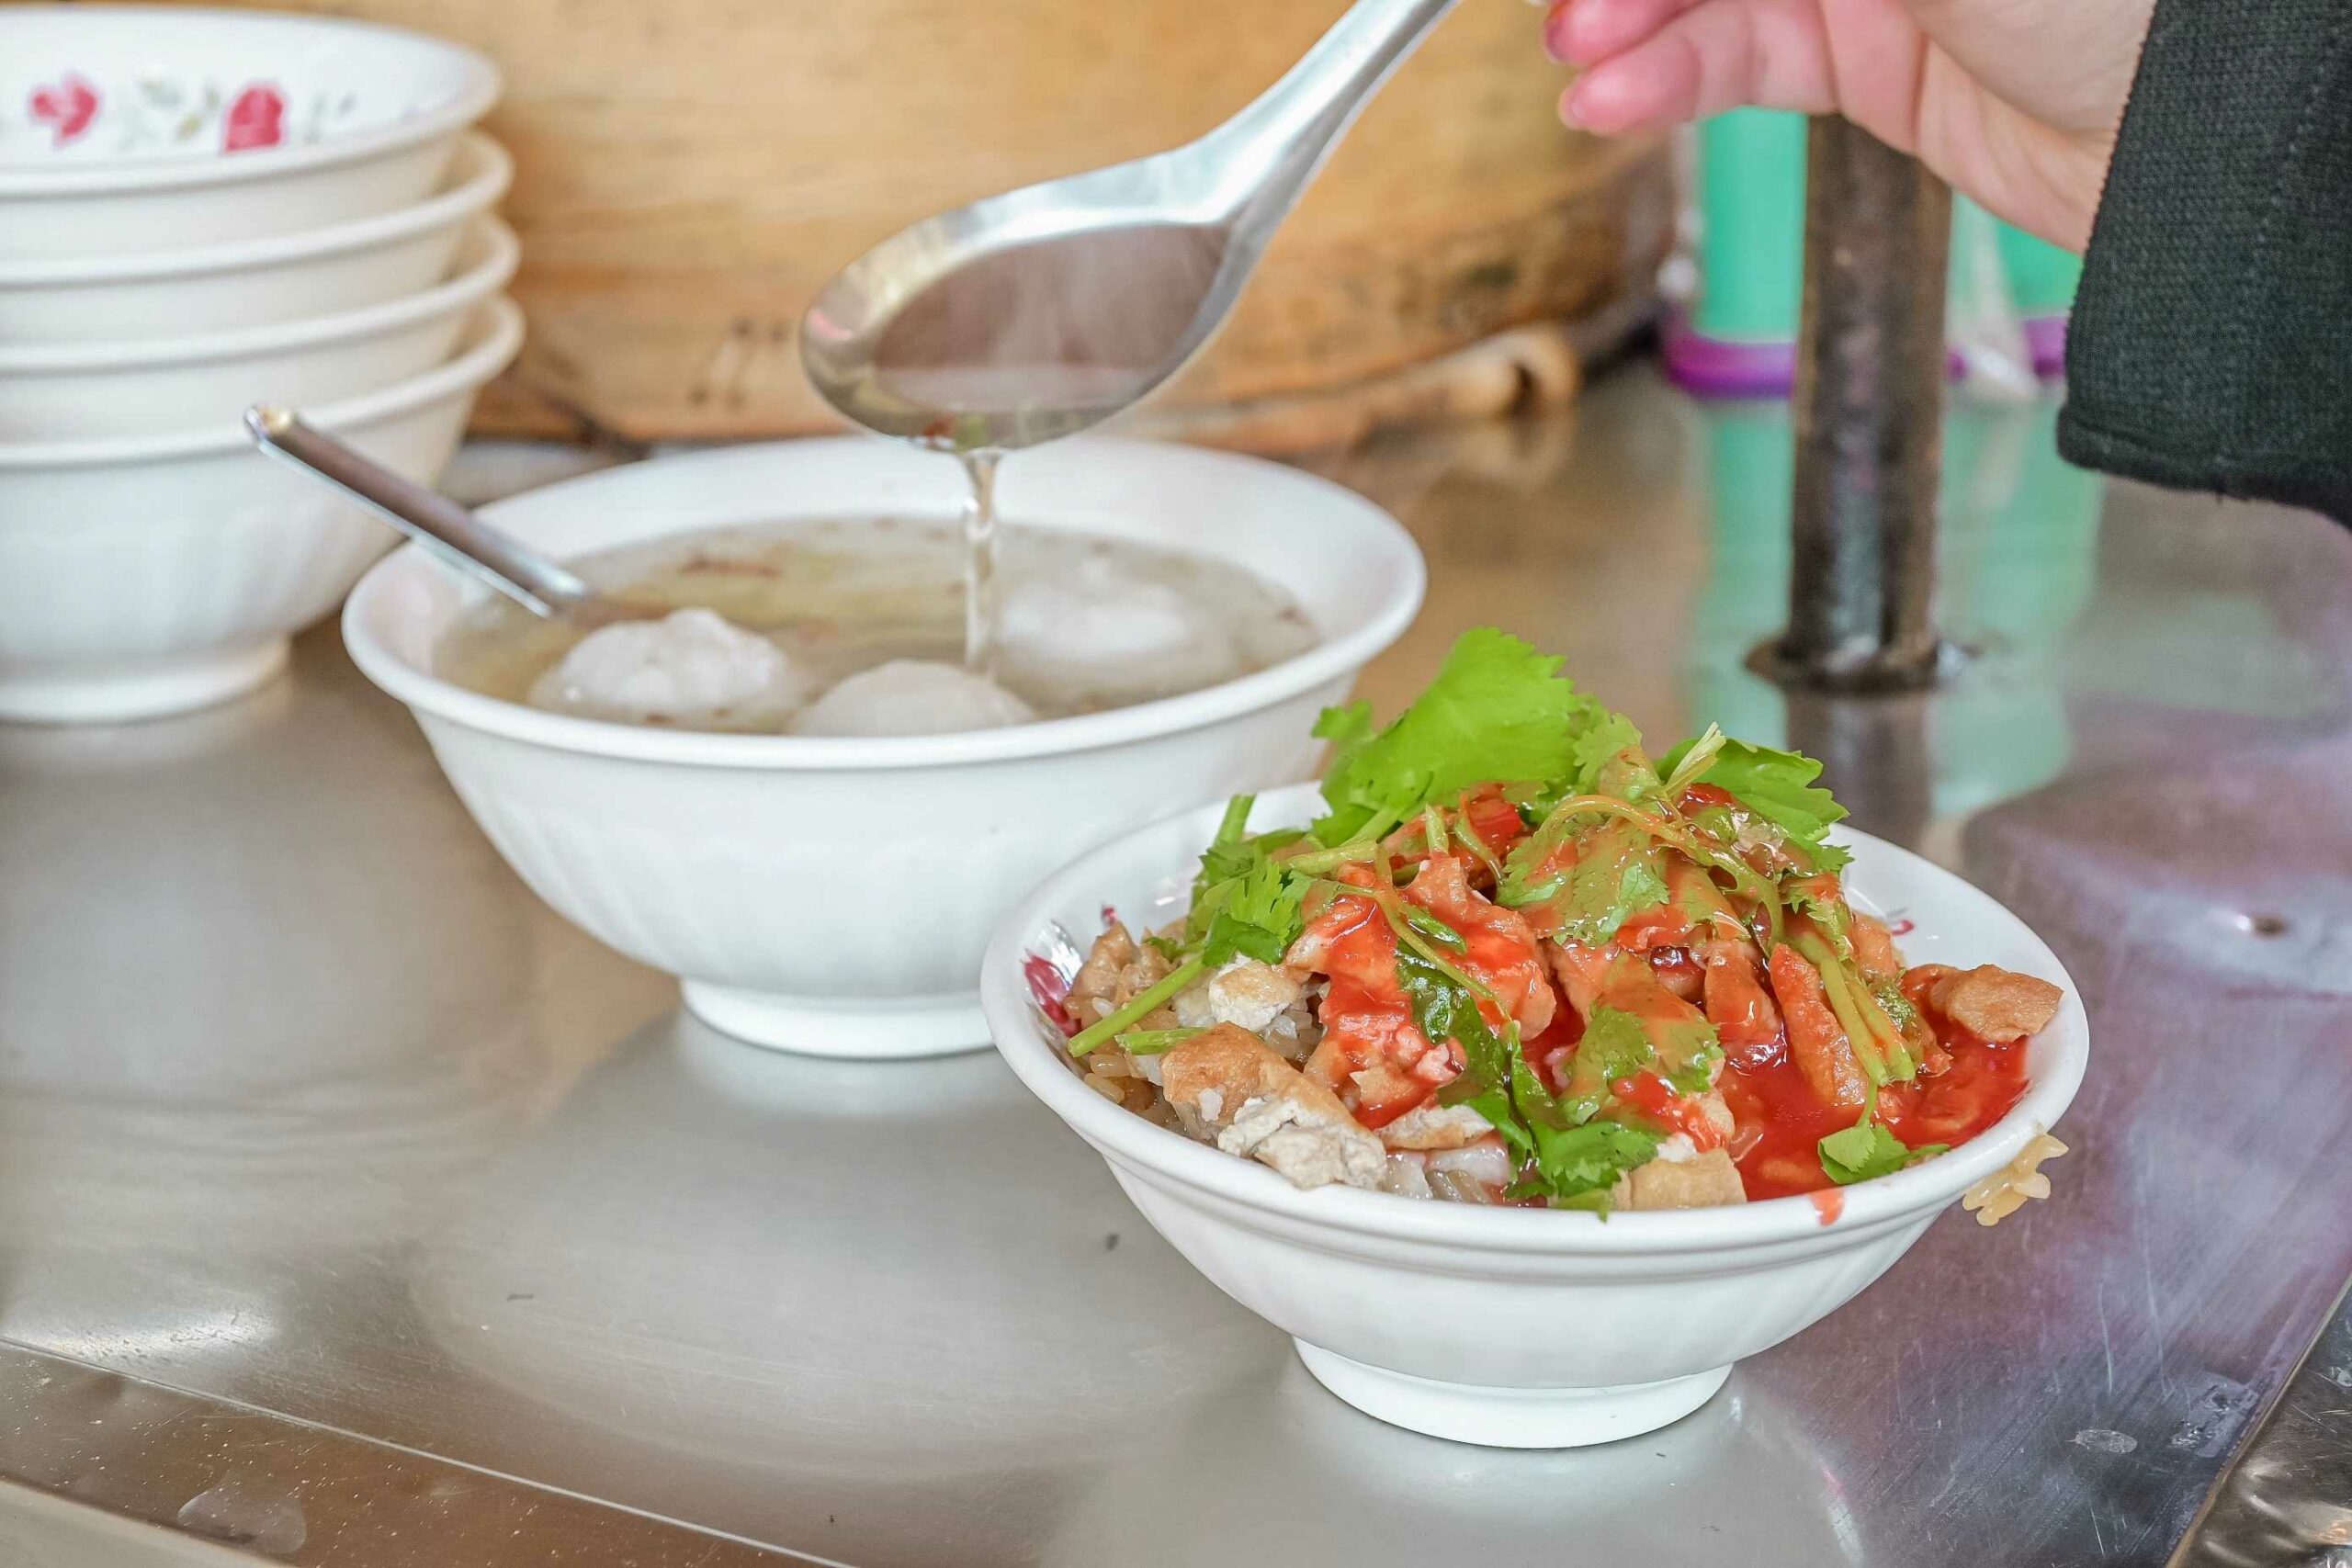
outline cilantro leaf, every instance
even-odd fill
[[[1574,779],[1639,737],[1630,725],[1557,673],[1560,661],[1493,627],[1475,627],[1459,637],[1430,685],[1389,726],[1374,733],[1364,704],[1326,710],[1315,731],[1336,747],[1322,789],[1330,811],[1314,829],[1317,841],[1333,846],[1403,821],[1434,800],[1445,800],[1473,785],[1487,782],[1538,783]]]
[[[1332,742],[1336,753],[1359,745],[1372,736],[1375,728],[1369,702],[1360,699],[1350,704],[1323,709],[1312,728],[1311,734],[1316,738]]]
[[[1657,842],[1643,829],[1623,821],[1609,821],[1590,830],[1577,846],[1577,856],[1567,870],[1531,878],[1532,868],[1515,852],[1508,863],[1498,900],[1507,906],[1523,906],[1539,933],[1597,947],[1610,942],[1633,915],[1668,902],[1664,857]]]
[[[1296,934],[1239,919],[1222,910],[1211,919],[1201,953],[1205,964],[1219,968],[1238,955],[1268,964],[1278,964]]]
[[[1447,1103],[1465,1103],[1486,1093],[1503,1089],[1510,1079],[1517,1042],[1498,1032],[1479,1010],[1476,997],[1435,962],[1401,942],[1396,952],[1395,974],[1410,1004],[1416,1026],[1432,1043],[1451,1040],[1462,1047],[1465,1064],[1463,1071],[1448,1088]]]
[[[1279,863],[1264,862],[1214,890],[1219,894],[1206,927],[1202,955],[1206,964],[1218,966],[1238,953],[1270,964],[1279,963],[1304,928],[1304,899],[1312,878],[1286,871]]]
[[[1652,1055],[1639,1021],[1628,1014],[1598,1008],[1576,1060],[1598,1083],[1588,1095],[1573,1081],[1569,1096],[1555,1098],[1522,1055],[1516,1028],[1507,1022],[1498,1029],[1486,1019],[1470,991],[1426,956],[1401,943],[1396,953],[1396,973],[1423,1035],[1433,1041],[1451,1038],[1464,1049],[1464,1069],[1440,1095],[1442,1104],[1472,1106],[1521,1157],[1532,1160],[1522,1194],[1541,1196],[1567,1206],[1606,1209],[1607,1193],[1622,1174],[1653,1157],[1660,1138],[1646,1128],[1592,1118],[1606,1098],[1606,1082],[1639,1069]]]
[[[1571,1060],[1564,1102],[1578,1123],[1588,1121],[1600,1110],[1611,1083],[1633,1075],[1654,1060],[1655,1053],[1640,1020],[1631,1013],[1603,1005],[1594,1007]]]
[[[1507,854],[1497,887],[1496,901],[1506,908],[1523,908],[1558,897],[1566,891],[1573,875],[1574,861],[1567,861],[1561,852],[1573,846],[1578,821],[1589,824],[1590,820],[1555,814],[1544,817],[1532,833]]]
[[[1656,782],[1640,752],[1642,735],[1626,716],[1596,704],[1589,725],[1577,733],[1571,747],[1575,765],[1566,781],[1571,793],[1608,788],[1607,774],[1611,762],[1628,758],[1640,761],[1640,771],[1654,786]]]
[[[1464,1069],[1439,1093],[1441,1104],[1470,1106],[1485,1118],[1520,1158],[1533,1160],[1532,1190],[1548,1197],[1566,1197],[1613,1184],[1615,1178],[1602,1155],[1609,1149],[1639,1164],[1629,1153],[1641,1134],[1560,1144],[1557,1140],[1590,1115],[1555,1099],[1521,1053],[1517,1028],[1507,1022],[1498,1029],[1486,1019],[1474,995],[1425,955],[1402,943],[1396,952],[1396,976],[1410,1002],[1417,1025],[1430,1041],[1452,1039],[1463,1048]],[[1546,1165],[1546,1139],[1554,1152]]]
[[[1296,843],[1305,834],[1299,829],[1279,829],[1255,835],[1246,833],[1247,819],[1255,797],[1245,795],[1233,796],[1210,845],[1202,855],[1186,923],[1184,949],[1195,948],[1205,964],[1218,966],[1238,953],[1270,964],[1278,963],[1304,927],[1302,908],[1308,878],[1289,872],[1270,859],[1274,852]]]
[[[1680,915],[1700,932],[1720,924],[1740,925],[1738,918],[1713,876],[1710,866],[1687,857],[1668,862],[1668,894]]]
[[[1602,753],[1595,752],[1585,787],[1592,793],[1653,810],[1657,807],[1664,788],[1658,773],[1640,747],[1637,731],[1633,740]],[[1631,731],[1630,720],[1625,722],[1626,730]]]
[[[1818,1153],[1823,1170],[1838,1185],[1847,1185],[1893,1173],[1917,1161],[1947,1152],[1948,1145],[1928,1145],[1914,1148],[1905,1145],[1883,1125],[1866,1118],[1850,1127],[1826,1135],[1818,1143]]]
[[[1716,1066],[1724,1058],[1716,1029],[1702,1017],[1662,1018],[1645,1020],[1646,1030],[1660,1064],[1661,1076],[1677,1093],[1687,1095],[1702,1094],[1713,1085]]]
[[[1623,1175],[1654,1157],[1660,1141],[1659,1135],[1638,1127],[1604,1120],[1591,1122],[1565,1131],[1538,1127],[1534,1130],[1536,1171],[1548,1196],[1557,1202],[1565,1201],[1568,1206],[1597,1207],[1604,1205],[1607,1193]]]
[[[1724,739],[1713,758],[1693,782],[1711,784],[1730,793],[1758,816],[1775,824],[1812,851],[1815,867],[1826,872],[1840,869],[1851,858],[1843,849],[1825,843],[1828,828],[1848,814],[1828,791],[1815,784],[1823,764],[1796,751],[1759,746],[1736,739]],[[1677,774],[1684,759],[1698,742],[1684,741],[1659,760],[1659,769],[1669,776]]]
[[[1808,843],[1805,847],[1815,868],[1820,871],[1832,873],[1842,872],[1852,861],[1851,852],[1842,846],[1825,840]]]
[[[1655,844],[1645,842],[1624,857],[1613,888],[1601,882],[1606,902],[1595,910],[1589,922],[1592,935],[1587,935],[1572,921],[1567,935],[1596,946],[1614,937],[1630,916],[1666,904],[1668,891],[1662,873],[1661,857]],[[1584,878],[1578,875],[1579,889]]]
[[[1541,932],[1598,945],[1610,940],[1633,914],[1668,902],[1665,860],[1653,829],[1612,815],[1588,800],[1561,800],[1507,857],[1496,901],[1526,910]],[[1636,743],[1600,755],[1589,775],[1578,779],[1575,793],[1578,797],[1603,796],[1656,816],[1661,783],[1640,749]]]
[[[1212,908],[1225,897],[1217,889],[1227,887],[1263,866],[1274,851],[1289,847],[1306,835],[1299,829],[1275,830],[1223,843],[1213,843],[1203,854],[1193,885],[1193,909],[1197,917],[1207,908]]]
[[[1681,1058],[1679,1065],[1670,1063],[1664,1076],[1669,1086],[1679,1095],[1702,1095],[1714,1085],[1717,1067],[1724,1056],[1713,1027],[1701,1023],[1675,1025],[1676,1030],[1702,1032],[1692,1036],[1697,1042]]]

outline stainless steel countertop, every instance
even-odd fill
[[[351,671],[330,627],[300,639],[290,681],[209,715],[109,731],[0,730],[0,1478],[299,1562],[755,1562],[761,1545],[866,1568],[939,1563],[1539,1562],[2052,1564],[2162,1562],[2321,1329],[2352,1270],[2352,536],[2312,516],[2109,488],[2055,463],[2047,406],[1956,414],[1949,435],[1946,626],[1979,656],[1951,691],[1876,706],[1787,705],[1739,660],[1778,622],[1786,522],[1785,411],[1692,405],[1638,367],[1598,383],[1573,418],[1397,437],[1316,466],[1395,508],[1430,551],[1433,591],[1420,623],[1364,682],[1384,708],[1410,693],[1462,626],[1492,620],[1567,655],[1570,670],[1661,738],[1706,721],[1821,750],[1860,821],[1951,863],[2042,930],[2089,993],[2096,1052],[2051,1201],[1991,1232],[1952,1213],[1883,1281],[1816,1329],[1738,1368],[1724,1395],[1671,1429],[1602,1450],[1544,1455],[1462,1448],[1378,1426],[1316,1388],[1279,1333],[1236,1308],[1156,1239],[1091,1155],[988,1056],[879,1068],[775,1056],[722,1040],[680,1016],[673,988],[562,925],[509,875],[444,785],[410,720]]]

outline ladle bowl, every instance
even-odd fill
[[[847,419],[880,434],[958,451],[1014,450],[1080,432],[1116,414],[1159,388],[1207,343],[1228,313],[1274,231],[1364,106],[1455,0],[1359,0],[1288,73],[1240,113],[1197,141],[1153,156],[1014,190],[928,218],[886,240],[831,280],[808,310],[798,336],[803,364],[815,389]]]

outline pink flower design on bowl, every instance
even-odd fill
[[[278,145],[284,139],[285,96],[272,85],[258,83],[246,86],[230,104],[223,117],[221,143],[223,152],[238,152]]]
[[[276,77],[221,78],[162,71],[132,72],[95,63],[90,68],[67,67],[28,92],[19,114],[0,107],[0,122],[17,120],[42,139],[23,143],[27,151],[39,144],[43,153],[76,161],[164,154],[236,153],[319,141],[363,121],[362,96],[356,88],[288,85]]]
[[[33,123],[51,127],[53,136],[52,146],[63,148],[85,134],[96,118],[102,99],[96,87],[78,73],[68,72],[54,85],[36,87],[28,96],[28,116]]]

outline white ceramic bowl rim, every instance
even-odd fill
[[[1335,491],[1364,530],[1360,550],[1385,558],[1393,585],[1380,609],[1358,625],[1326,633],[1312,648],[1259,671],[1192,693],[1088,715],[978,731],[871,739],[713,734],[611,723],[550,713],[473,693],[421,669],[387,646],[369,626],[374,605],[399,578],[424,567],[456,578],[458,570],[411,544],[370,570],[345,604],[344,628],[347,649],[371,680],[411,706],[470,728],[569,752],[694,766],[797,771],[933,767],[1073,753],[1186,731],[1273,705],[1360,668],[1403,632],[1419,609],[1426,574],[1419,550],[1399,524],[1354,492],[1301,470],[1283,468],[1285,481]],[[1168,445],[1092,436],[1082,438],[1095,450],[1132,447],[1164,450]],[[1189,456],[1208,463],[1256,463],[1263,460],[1187,447]],[[856,446],[876,438],[854,435],[814,440]],[[482,514],[495,523],[500,510],[493,505]],[[594,483],[594,475],[564,483]]]
[[[455,392],[486,383],[510,362],[520,346],[524,327],[522,311],[510,299],[501,296],[479,304],[468,320],[457,355],[424,374],[364,395],[303,412],[306,422],[329,431],[359,427],[424,407]],[[166,434],[64,442],[0,443],[0,470],[125,465],[250,447],[250,437],[232,421],[219,430],[204,429]]]
[[[1068,1069],[1036,1026],[1020,965],[1057,908],[1075,899],[1100,900],[1111,867],[1125,857],[1131,840],[1198,818],[1204,845],[1218,807],[1178,815],[1099,847],[1054,874],[1009,916],[990,942],[981,982],[983,1007],[1001,1052],[1025,1084],[1080,1134],[1117,1161],[1146,1168],[1169,1183],[1267,1216],[1379,1238],[1438,1244],[1489,1253],[1597,1256],[1706,1252],[1768,1247],[1822,1235],[1825,1213],[1807,1195],[1698,1209],[1598,1214],[1582,1211],[1504,1208],[1412,1200],[1335,1185],[1306,1190],[1261,1164],[1204,1145],[1109,1102]],[[2066,993],[2059,1017],[2044,1034],[2061,1048],[2051,1070],[2032,1079],[2018,1104],[1991,1128],[1944,1156],[1893,1175],[1843,1188],[1833,1229],[1864,1226],[1939,1208],[1979,1180],[2009,1164],[2031,1137],[2055,1123],[2078,1089],[2087,1061],[2087,1028],[2077,987],[2055,957],[2015,916],[2000,910],[2043,954]],[[1310,818],[1320,807],[1317,785],[1306,784],[1261,795],[1261,821]],[[1906,862],[1992,904],[1990,897],[1907,851],[1861,833],[1839,831],[1837,838]]]
[[[481,119],[499,98],[503,83],[496,66],[481,53],[437,36],[377,23],[281,12],[207,10],[183,6],[72,5],[10,7],[27,20],[41,16],[146,16],[160,26],[273,25],[375,35],[442,57],[457,89],[430,109],[381,125],[310,142],[227,153],[0,168],[0,199],[23,197],[56,197],[250,182],[371,158],[446,137]]]
[[[465,133],[447,179],[435,194],[409,207],[345,223],[278,236],[181,249],[58,258],[0,259],[0,288],[62,285],[77,286],[147,279],[188,277],[330,257],[399,241],[492,207],[512,182],[513,158],[495,140],[479,132]]]
[[[485,215],[472,220],[461,243],[463,270],[429,288],[352,310],[226,332],[155,338],[104,340],[0,347],[0,376],[156,367],[163,366],[262,355],[379,334],[455,311],[497,292],[512,278],[519,262],[519,243],[514,231],[498,219]]]

